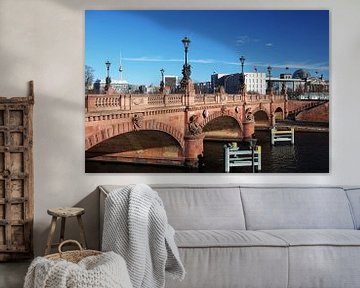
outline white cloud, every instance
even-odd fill
[[[320,70],[325,70],[329,69],[329,66],[327,62],[310,63],[308,62],[289,62],[287,63],[278,63],[270,64],[271,67],[276,68],[281,68],[286,69],[284,68],[288,67],[291,69],[300,69],[300,68],[304,69],[313,70],[317,70],[322,71]],[[269,64],[261,63],[252,63],[255,65],[261,67],[265,67],[269,66]]]
[[[266,43],[265,46],[268,47],[272,47],[273,45],[273,43]]]
[[[326,62],[313,63],[305,62],[288,62],[286,63],[270,63],[273,68],[281,68],[285,69],[287,66],[291,69],[297,69],[301,68],[311,70],[318,70],[320,71],[329,69],[329,64]],[[145,56],[141,57],[122,58],[123,61],[138,62],[176,62],[183,63],[184,59],[168,58],[169,59],[158,57],[148,57]],[[190,63],[205,64],[217,64],[233,65],[240,66],[240,62],[232,61],[225,61],[213,59],[190,59],[189,61]],[[269,63],[255,62],[246,61],[246,65],[248,66],[265,67],[269,66]]]
[[[125,58],[121,59],[124,61],[137,62],[182,62],[185,60],[181,59],[166,59],[158,57],[130,57],[132,58],[127,57],[129,58]],[[216,59],[190,59],[189,61],[190,63],[209,64],[220,63],[224,63],[226,64],[227,62],[215,60]]]
[[[248,35],[240,35],[242,36],[238,36],[235,42],[237,46],[241,46],[245,44],[250,43],[259,42],[260,40],[256,38],[249,37]]]
[[[181,62],[184,60],[180,59],[165,59],[158,57],[149,57],[143,56],[145,57],[128,57],[122,58],[123,61],[138,62]]]

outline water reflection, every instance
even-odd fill
[[[270,131],[257,131],[255,136],[258,140],[257,144],[262,147],[262,169],[261,173],[329,173],[329,133],[299,132],[295,132],[295,145],[291,145],[287,143],[277,143],[275,147],[270,145]],[[116,173],[120,172],[125,173],[184,173],[188,172],[219,173],[224,172],[224,151],[223,146],[228,142],[222,142],[204,141],[204,156],[205,166],[201,169],[189,170],[183,167],[130,164],[107,162],[86,161],[86,172],[95,173]],[[251,173],[251,167],[231,167],[231,173]]]

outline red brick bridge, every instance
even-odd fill
[[[88,159],[142,163],[165,164],[196,166],[200,155],[203,151],[203,140],[212,138],[237,140],[251,138],[254,132],[255,126],[264,126],[268,127],[274,124],[276,119],[284,119],[287,115],[287,95],[250,95],[246,93],[231,95],[221,91],[213,94],[195,94],[194,90],[191,85],[181,94],[111,94],[87,95],[85,105],[86,109],[85,122],[85,142],[86,158]]]

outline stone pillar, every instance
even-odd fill
[[[188,80],[186,84],[186,92],[185,90],[186,104],[187,106],[191,106],[194,105],[195,101],[195,90],[193,82],[190,80]]]
[[[202,132],[202,134],[194,136],[189,135],[184,137],[185,143],[185,166],[194,168],[198,167],[198,156],[203,154],[203,140],[205,135]]]
[[[254,120],[250,121],[244,121],[243,124],[243,135],[244,139],[248,139],[252,138],[252,136],[255,132],[255,124]]]
[[[252,113],[252,108],[250,107],[246,108],[245,104],[244,103],[243,110],[244,108],[243,115],[243,137],[245,140],[248,139],[252,138],[252,136],[255,132],[255,121],[254,116]]]
[[[270,125],[271,127],[275,127],[276,121],[275,113],[273,113],[275,112],[271,113],[270,118]]]
[[[285,120],[288,116],[288,97],[287,92],[284,96],[284,113],[283,117]]]
[[[201,116],[197,114],[189,116],[189,110],[186,110],[185,113],[185,138],[184,136],[185,144],[185,165],[189,167],[196,168],[198,165],[198,156],[203,154],[203,140],[205,136],[202,129],[201,120]]]

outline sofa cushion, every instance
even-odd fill
[[[289,188],[283,187],[273,188],[249,188],[241,188],[241,196],[243,203],[247,229],[252,230],[283,229],[354,229],[354,224],[348,199],[345,192],[342,188]]]
[[[351,189],[346,189],[346,193],[350,202],[354,218],[356,229],[360,229],[360,188],[349,188]]]
[[[262,230],[262,232],[266,233],[284,241],[290,246],[320,246],[324,245],[339,246],[360,246],[360,231],[356,230],[340,229],[301,229],[297,230],[289,229],[284,230]]]
[[[287,288],[288,280],[288,247],[217,247],[195,248],[179,248],[179,252],[181,259],[186,271],[186,275],[184,281],[177,281],[169,277],[166,280],[166,288],[238,288],[242,287],[253,288]]]
[[[325,246],[293,246],[289,247],[289,283],[288,288],[302,288],[306,287],[327,288],[337,288],[341,287],[352,288],[360,288],[360,250],[358,246]]]
[[[278,238],[263,232],[257,231],[231,230],[184,230],[182,231],[176,231],[175,237],[175,241],[178,247],[242,247],[269,246],[276,246],[287,247],[288,245],[286,242]]]
[[[285,241],[290,245],[289,250],[289,288],[317,287],[322,288],[332,288],[347,287],[355,288],[359,287],[360,279],[360,267],[359,263],[360,255],[360,231],[355,230],[341,229],[334,230],[332,229],[317,229],[313,230],[268,230],[262,231]]]
[[[206,187],[154,187],[163,201],[168,218],[169,223],[177,230],[212,230],[217,229],[226,230],[230,229],[239,230],[245,229],[245,222],[243,213],[239,187]]]

